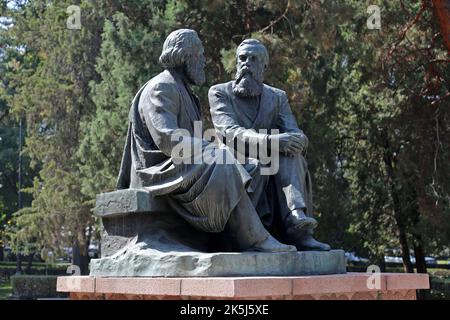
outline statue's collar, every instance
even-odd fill
[[[190,82],[187,78],[184,73],[184,69],[183,71],[182,68],[169,68],[171,69],[167,69],[167,70],[174,78],[177,82],[180,82],[183,83],[189,90],[191,85]]]

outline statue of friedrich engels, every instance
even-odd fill
[[[205,61],[203,45],[196,32],[189,29],[182,29],[172,32],[166,39],[159,61],[165,70],[145,84],[139,91],[133,101],[129,115],[129,126],[118,181],[118,189],[145,189],[156,197],[164,197],[172,209],[200,232],[227,234],[235,251],[286,252],[300,250],[330,250],[329,246],[315,240],[312,235],[317,222],[312,216],[311,182],[303,154],[309,141],[298,127],[289,106],[286,94],[282,91],[263,84],[263,74],[268,64],[267,49],[257,40],[245,40],[237,49],[237,73],[235,81],[211,87],[209,97],[212,119],[222,146],[218,146],[194,135],[194,124],[201,120],[199,100],[190,88],[194,85],[202,85],[205,81]],[[270,152],[280,152],[280,164],[278,172],[269,176],[261,174],[260,159],[247,157],[245,162],[223,163],[224,158],[235,156],[234,143],[238,140],[248,146],[254,143],[260,143],[262,138],[275,143],[279,148]],[[185,146],[200,146],[201,151],[209,147],[210,161],[177,161],[174,149],[179,147],[180,139]],[[267,231],[276,217],[282,224],[284,245]],[[256,133],[258,129],[277,129],[282,133],[270,135]],[[192,158],[202,156],[192,152]],[[269,188],[274,188],[275,192],[268,192]],[[224,137],[232,137],[230,142]]]

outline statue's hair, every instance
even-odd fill
[[[259,47],[263,56],[265,66],[267,66],[269,62],[269,56],[268,51],[264,44],[260,41],[256,39],[246,39],[237,47],[236,54],[236,58],[238,58],[239,52],[242,47],[247,46],[254,46]]]
[[[159,63],[165,68],[175,68],[183,66],[187,62],[187,58],[192,54],[192,50],[200,41],[196,31],[189,29],[178,29],[180,30],[173,31],[166,39],[163,46],[163,50],[161,55],[159,59]]]

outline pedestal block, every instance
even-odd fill
[[[342,274],[346,272],[345,254],[343,250],[335,250],[327,252],[288,252],[284,253],[236,252],[222,252],[213,239],[215,235],[196,230],[174,212],[170,208],[163,198],[154,198],[144,190],[129,189],[98,195],[95,212],[102,219],[103,231],[101,246],[101,258],[92,260],[90,267],[90,276],[109,277],[217,277],[233,276],[237,277],[250,276],[290,276],[313,275]]]
[[[191,278],[159,278],[79,277],[75,276],[58,278],[57,288],[59,292],[69,292],[72,299],[129,300],[135,299],[142,300],[416,300],[416,289],[429,289],[429,278],[427,274],[379,274],[379,281],[374,281],[373,274],[355,273],[349,273],[341,275],[307,276],[297,277],[243,277]]]

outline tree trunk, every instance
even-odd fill
[[[22,266],[22,255],[19,253],[17,253],[16,258],[16,274],[21,274],[23,273]]]
[[[73,245],[72,250],[72,264],[79,267],[80,269],[81,274],[79,275],[89,275],[89,271],[88,267],[89,263],[89,258],[85,249],[83,251],[78,242]]]
[[[425,274],[429,272],[427,272],[427,268],[424,251],[421,243],[415,243],[414,246],[414,250],[416,261],[416,265],[417,273],[423,273]]]
[[[35,254],[34,252],[27,256],[28,261],[27,259],[27,264],[25,272],[26,274],[30,274],[31,273],[31,269],[33,261],[33,259]]]
[[[378,265],[380,268],[380,270],[382,273],[386,272],[386,264],[385,260],[384,255],[382,255],[378,257],[377,261]]]
[[[432,0],[433,5],[435,10],[434,11],[436,16],[439,23],[441,34],[444,44],[450,53],[450,4],[448,0]]]
[[[3,246],[0,246],[0,262],[3,261],[4,261],[4,250]]]
[[[399,239],[401,250],[402,259],[405,273],[414,273],[414,269],[412,264],[411,262],[409,248],[407,241],[406,232],[405,232],[403,224],[399,225],[399,223],[397,223],[397,225],[399,229]]]
[[[413,188],[414,193],[413,195],[416,200],[416,204],[412,209],[410,215],[414,217],[413,224],[413,230],[412,234],[413,238],[413,245],[414,253],[416,261],[416,265],[417,273],[427,273],[427,267],[425,258],[425,254],[423,246],[423,240],[421,232],[419,227],[420,219],[420,212],[419,207],[417,203],[417,194]]]
[[[421,235],[414,235],[414,252],[416,260],[416,267],[417,273],[427,273],[427,268],[426,263],[425,256],[422,244],[422,239]],[[427,292],[427,290],[417,290],[417,299],[420,300],[425,300]]]
[[[427,272],[427,266],[425,258],[425,254],[423,244],[423,240],[419,224],[420,224],[421,213],[418,206],[417,201],[417,194],[416,189],[412,188],[413,193],[412,196],[416,199],[416,203],[412,209],[410,215],[414,217],[413,222],[413,230],[412,234],[413,240],[413,246],[416,263],[416,269],[417,273],[421,273],[425,274],[429,272]],[[417,300],[425,300],[428,294],[428,290],[417,290]]]
[[[414,271],[413,266],[411,262],[409,248],[407,240],[406,227],[402,217],[402,211],[400,199],[396,186],[396,181],[394,171],[394,158],[389,141],[386,133],[384,133],[384,161],[386,169],[388,175],[389,187],[393,203],[394,217],[398,230],[398,239],[400,244],[402,259],[405,273],[413,273]]]

